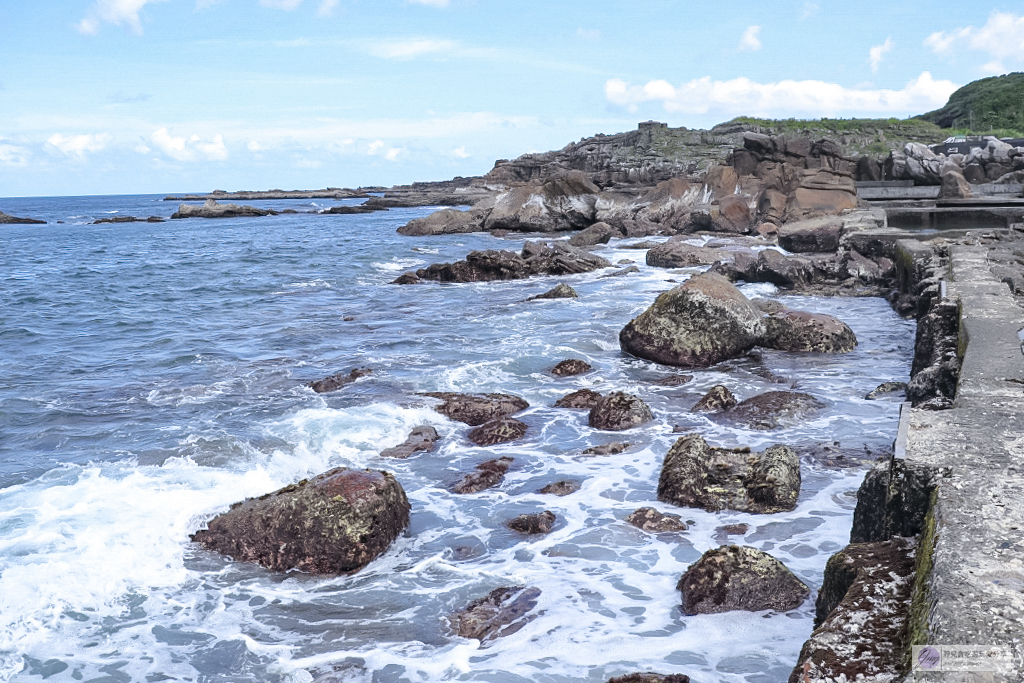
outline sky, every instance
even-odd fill
[[[941,107],[956,88],[979,78],[1024,69],[1024,3],[923,1],[733,0],[728,3],[672,0],[225,0],[0,0],[0,197],[339,187],[385,185],[485,174],[497,159],[560,148],[584,137],[625,131],[648,119],[691,128],[706,128],[740,115],[786,118],[906,117]]]

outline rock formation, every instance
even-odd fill
[[[509,251],[490,250],[470,252],[464,261],[453,263],[434,264],[416,271],[415,278],[399,277],[393,284],[409,284],[419,280],[433,280],[443,282],[473,282],[523,279],[535,275],[562,275],[583,273],[611,266],[610,262],[583,249],[571,246],[563,242],[555,242],[550,245],[527,242],[519,254]]]
[[[12,216],[0,211],[0,224],[46,224],[46,221],[36,219]]]
[[[526,424],[512,417],[505,415],[490,420],[473,429],[467,434],[467,438],[478,446],[489,446],[516,440],[523,437],[526,433],[528,428]]]
[[[495,418],[513,414],[530,406],[523,398],[504,394],[462,394],[450,392],[428,392],[423,395],[442,400],[441,404],[435,407],[436,411],[453,420],[463,422],[471,426],[477,426]]]
[[[632,428],[653,420],[653,415],[650,409],[639,397],[622,392],[614,392],[601,398],[590,411],[588,422],[592,428],[613,431],[619,431]]]
[[[181,203],[178,209],[170,218],[174,219],[197,218],[218,218],[251,217],[276,215],[280,212],[269,209],[262,209],[246,205],[230,204],[221,204],[213,199],[207,199],[203,205],[199,206]]]
[[[464,494],[475,493],[498,485],[503,479],[513,461],[512,457],[503,457],[478,464],[475,471],[467,474],[450,489],[455,493]]]
[[[453,629],[460,637],[476,639],[485,642],[515,633],[532,620],[529,613],[536,608],[537,600],[541,594],[540,589],[529,587],[501,587],[492,591],[486,596],[472,602],[451,617]]]
[[[435,443],[439,437],[435,429],[428,425],[422,425],[414,428],[403,443],[391,448],[386,449],[380,452],[380,457],[400,458],[401,459],[407,458],[415,452],[433,450]]]
[[[750,547],[732,545],[709,550],[681,576],[677,588],[682,592],[682,612],[687,615],[718,613],[736,610],[758,611],[770,609],[782,612],[794,609],[806,600],[810,593],[808,587],[780,562],[766,553]]]

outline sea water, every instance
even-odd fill
[[[612,270],[500,283],[390,285],[399,273],[435,262],[457,260],[473,249],[520,249],[527,236],[458,235],[403,238],[395,230],[430,207],[356,215],[316,215],[330,200],[255,203],[300,212],[269,217],[91,225],[95,219],[122,215],[168,217],[176,206],[152,195],[2,200],[0,210],[45,219],[49,224],[0,227],[0,681],[384,681],[596,682],[637,670],[687,674],[696,682],[785,680],[813,626],[813,596],[795,611],[684,616],[675,586],[680,576],[703,552],[727,542],[751,545],[779,558],[814,590],[830,555],[847,543],[857,488],[869,463],[889,448],[897,430],[898,403],[863,399],[880,382],[907,378],[914,323],[899,319],[881,299],[782,297],[789,307],[837,315],[855,330],[857,350],[841,355],[792,354],[762,350],[693,374],[692,382],[672,388],[654,383],[679,371],[622,354],[617,332],[658,295],[697,271],[654,269],[621,241],[597,249],[610,262],[634,261],[640,273],[604,278]],[[269,571],[211,553],[190,542],[188,536],[229,505],[339,466],[393,471],[412,503],[411,526],[385,554],[356,575],[331,578]],[[766,515],[673,508],[654,497],[661,461],[677,437],[673,429],[699,431],[712,445],[761,447],[780,442],[804,448],[803,487],[794,512]],[[764,432],[729,428],[688,409],[718,382],[742,399],[767,390],[790,389],[811,393],[828,406],[818,415],[793,427]],[[435,413],[425,391],[504,392],[526,398],[528,434],[520,441],[480,449],[466,440],[467,427]],[[521,631],[483,644],[454,635],[447,616],[499,586],[540,588],[537,606]],[[655,421],[620,434],[589,429],[586,412],[553,408],[556,399],[579,388],[636,393],[652,407]],[[453,495],[448,488],[478,463],[502,455],[515,460],[502,485],[474,495]],[[421,424],[433,425],[442,437],[435,451],[393,461],[377,456]],[[648,534],[623,522],[643,505],[682,515],[690,529],[676,534]],[[523,538],[504,525],[518,514],[545,510],[558,515],[551,534]],[[305,383],[356,367],[372,368],[372,374],[334,393],[316,395]],[[589,375],[557,379],[548,370],[566,357],[584,359],[595,368]],[[573,286],[579,299],[525,301],[559,282]],[[536,492],[559,479],[577,481],[581,490],[563,498]],[[584,456],[585,448],[615,441],[632,444],[618,456]],[[747,285],[747,296],[780,297],[771,285]],[[747,524],[747,533],[725,536],[726,524]]]

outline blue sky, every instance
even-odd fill
[[[981,77],[1024,69],[1024,4],[1016,3],[808,1],[703,3],[668,0],[595,0],[554,3],[516,0],[0,0],[0,196],[128,193],[382,185],[486,173],[495,159],[558,148],[582,137],[633,129],[638,121],[653,119],[701,129],[743,114],[777,117],[909,116],[942,106],[954,88]]]

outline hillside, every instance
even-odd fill
[[[968,84],[953,93],[945,106],[940,109],[920,115],[917,119],[933,123],[943,128],[950,128],[978,133],[992,132],[999,134],[1006,132],[1011,135],[1024,130],[1024,73],[1017,72],[983,79]]]

